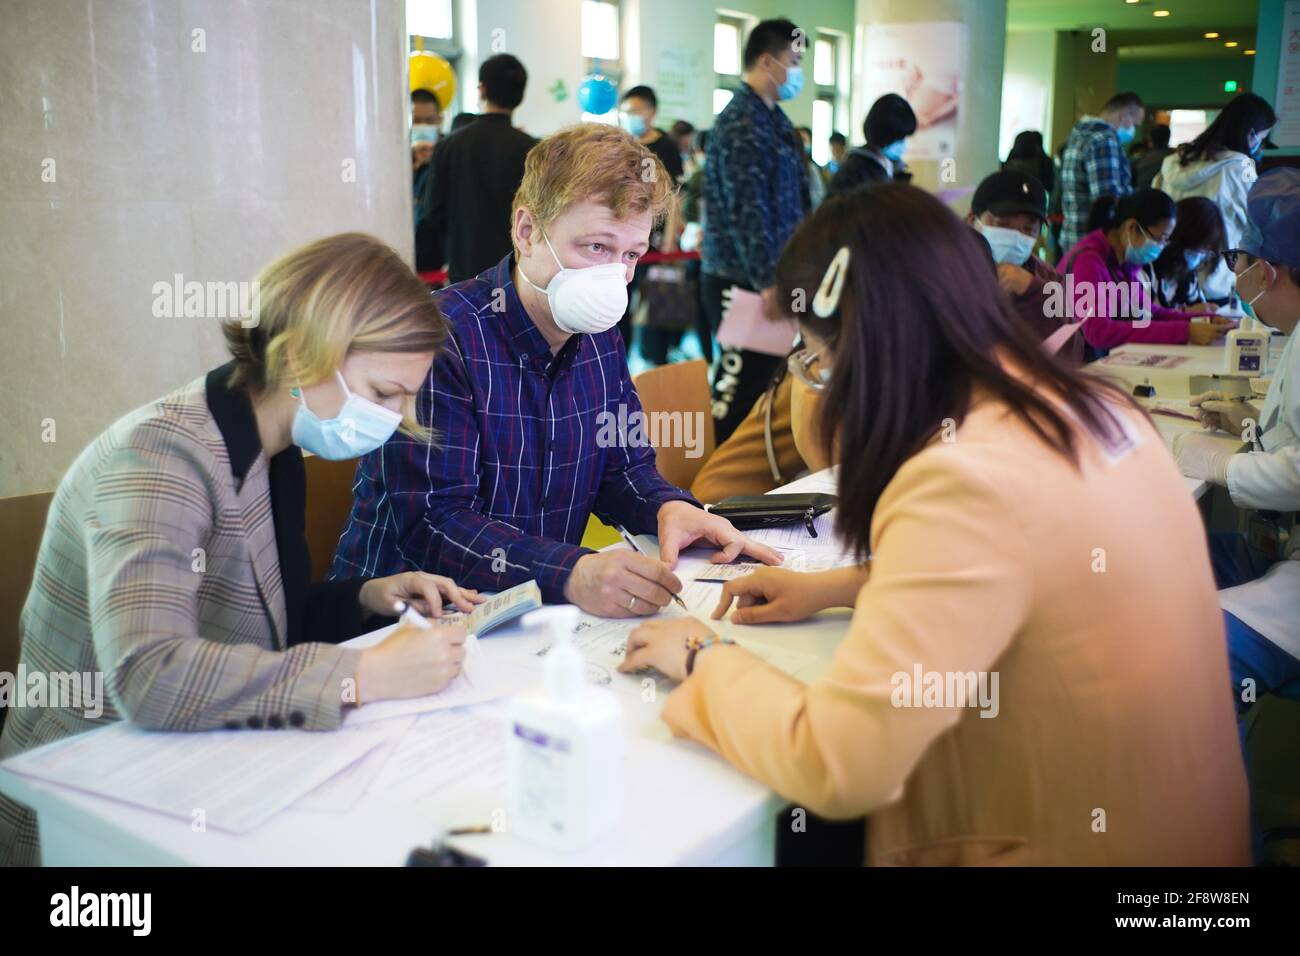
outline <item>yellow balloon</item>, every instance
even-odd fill
[[[409,62],[410,90],[424,89],[434,94],[442,110],[447,110],[455,93],[456,79],[452,66],[446,59],[434,53],[418,51],[411,54]]]

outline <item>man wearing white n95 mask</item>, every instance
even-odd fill
[[[479,276],[434,293],[451,329],[446,348],[434,363],[416,402],[419,419],[434,431],[434,444],[395,439],[360,461],[354,506],[335,555],[333,577],[365,576],[365,568],[455,568],[466,586],[497,590],[535,578],[547,602],[567,602],[606,617],[646,616],[665,606],[683,585],[672,572],[680,550],[695,542],[717,546],[723,561],[743,553],[777,564],[777,554],[749,539],[659,476],[630,376],[617,324],[627,305],[627,283],[672,195],[673,183],[657,159],[628,133],[607,124],[581,124],[548,137],[530,151],[512,213],[513,253]],[[579,546],[591,514],[636,533],[658,533],[660,559],[625,550],[595,553]]]
[[[1237,249],[1224,254],[1236,276],[1236,290],[1247,312],[1289,336],[1264,401],[1258,408],[1246,402],[1226,400],[1219,392],[1195,396],[1205,425],[1253,439],[1250,453],[1231,455],[1209,436],[1192,433],[1176,439],[1173,449],[1184,474],[1225,485],[1237,507],[1260,510],[1250,542],[1237,535],[1214,535],[1211,550],[1226,620],[1237,707],[1242,714],[1262,693],[1273,692],[1300,699],[1300,537],[1293,530],[1285,556],[1279,552],[1277,528],[1285,525],[1286,513],[1300,511],[1300,353],[1294,332],[1300,321],[1300,170],[1282,167],[1258,179],[1247,199],[1249,222]]]

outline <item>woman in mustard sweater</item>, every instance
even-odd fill
[[[816,446],[833,449],[840,468],[839,533],[867,562],[860,568],[809,575],[771,568],[727,585],[717,618],[738,598],[733,621],[795,620],[827,607],[854,607],[851,623],[826,676],[806,686],[693,620],[652,620],[631,634],[624,669],[651,666],[680,681],[662,715],[676,734],[697,740],[788,799],[816,814],[839,819],[869,815],[867,860],[879,864],[1248,864],[1248,798],[1234,723],[1222,626],[1199,514],[1155,428],[1123,394],[1054,360],[1012,313],[970,231],[939,200],[906,185],[884,184],[827,201],[794,233],[777,265],[778,302],[810,304],[796,316],[815,352],[792,364],[804,385],[821,387]]]

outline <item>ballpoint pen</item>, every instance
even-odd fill
[[[616,529],[625,542],[637,553],[645,556],[645,552],[640,548],[634,539],[622,525],[617,525]],[[679,595],[675,594],[670,594],[673,600],[684,611],[689,610]]]
[[[394,603],[394,608],[400,616],[399,620],[403,624],[422,629],[432,629],[432,623],[407,602],[400,600]],[[460,676],[472,687],[474,683],[466,669],[471,655],[477,651],[477,635],[472,631],[467,631],[465,640],[466,662],[466,668],[462,669]]]
[[[428,629],[432,627],[430,621],[422,615],[412,606],[406,602],[398,600],[393,606],[399,615],[402,623],[422,629]]]

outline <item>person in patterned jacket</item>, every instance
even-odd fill
[[[749,34],[744,47],[742,82],[712,128],[705,166],[703,195],[708,214],[702,250],[701,298],[711,331],[716,333],[724,312],[724,293],[733,287],[759,293],[772,286],[774,265],[787,239],[811,208],[801,139],[777,102],[795,97],[802,87],[802,58],[805,34],[789,20],[760,21]],[[764,390],[774,370],[785,358],[723,345],[713,384],[716,441],[724,442]],[[704,342],[706,358],[712,355],[711,342]],[[764,321],[753,310],[748,321]]]
[[[1125,151],[1145,117],[1144,103],[1135,92],[1122,92],[1110,97],[1099,116],[1084,115],[1074,126],[1066,143],[1061,172],[1062,205],[1064,217],[1059,246],[1064,250],[1073,247],[1087,231],[1085,227],[1092,204],[1103,195],[1123,196],[1133,192],[1130,164]]]

